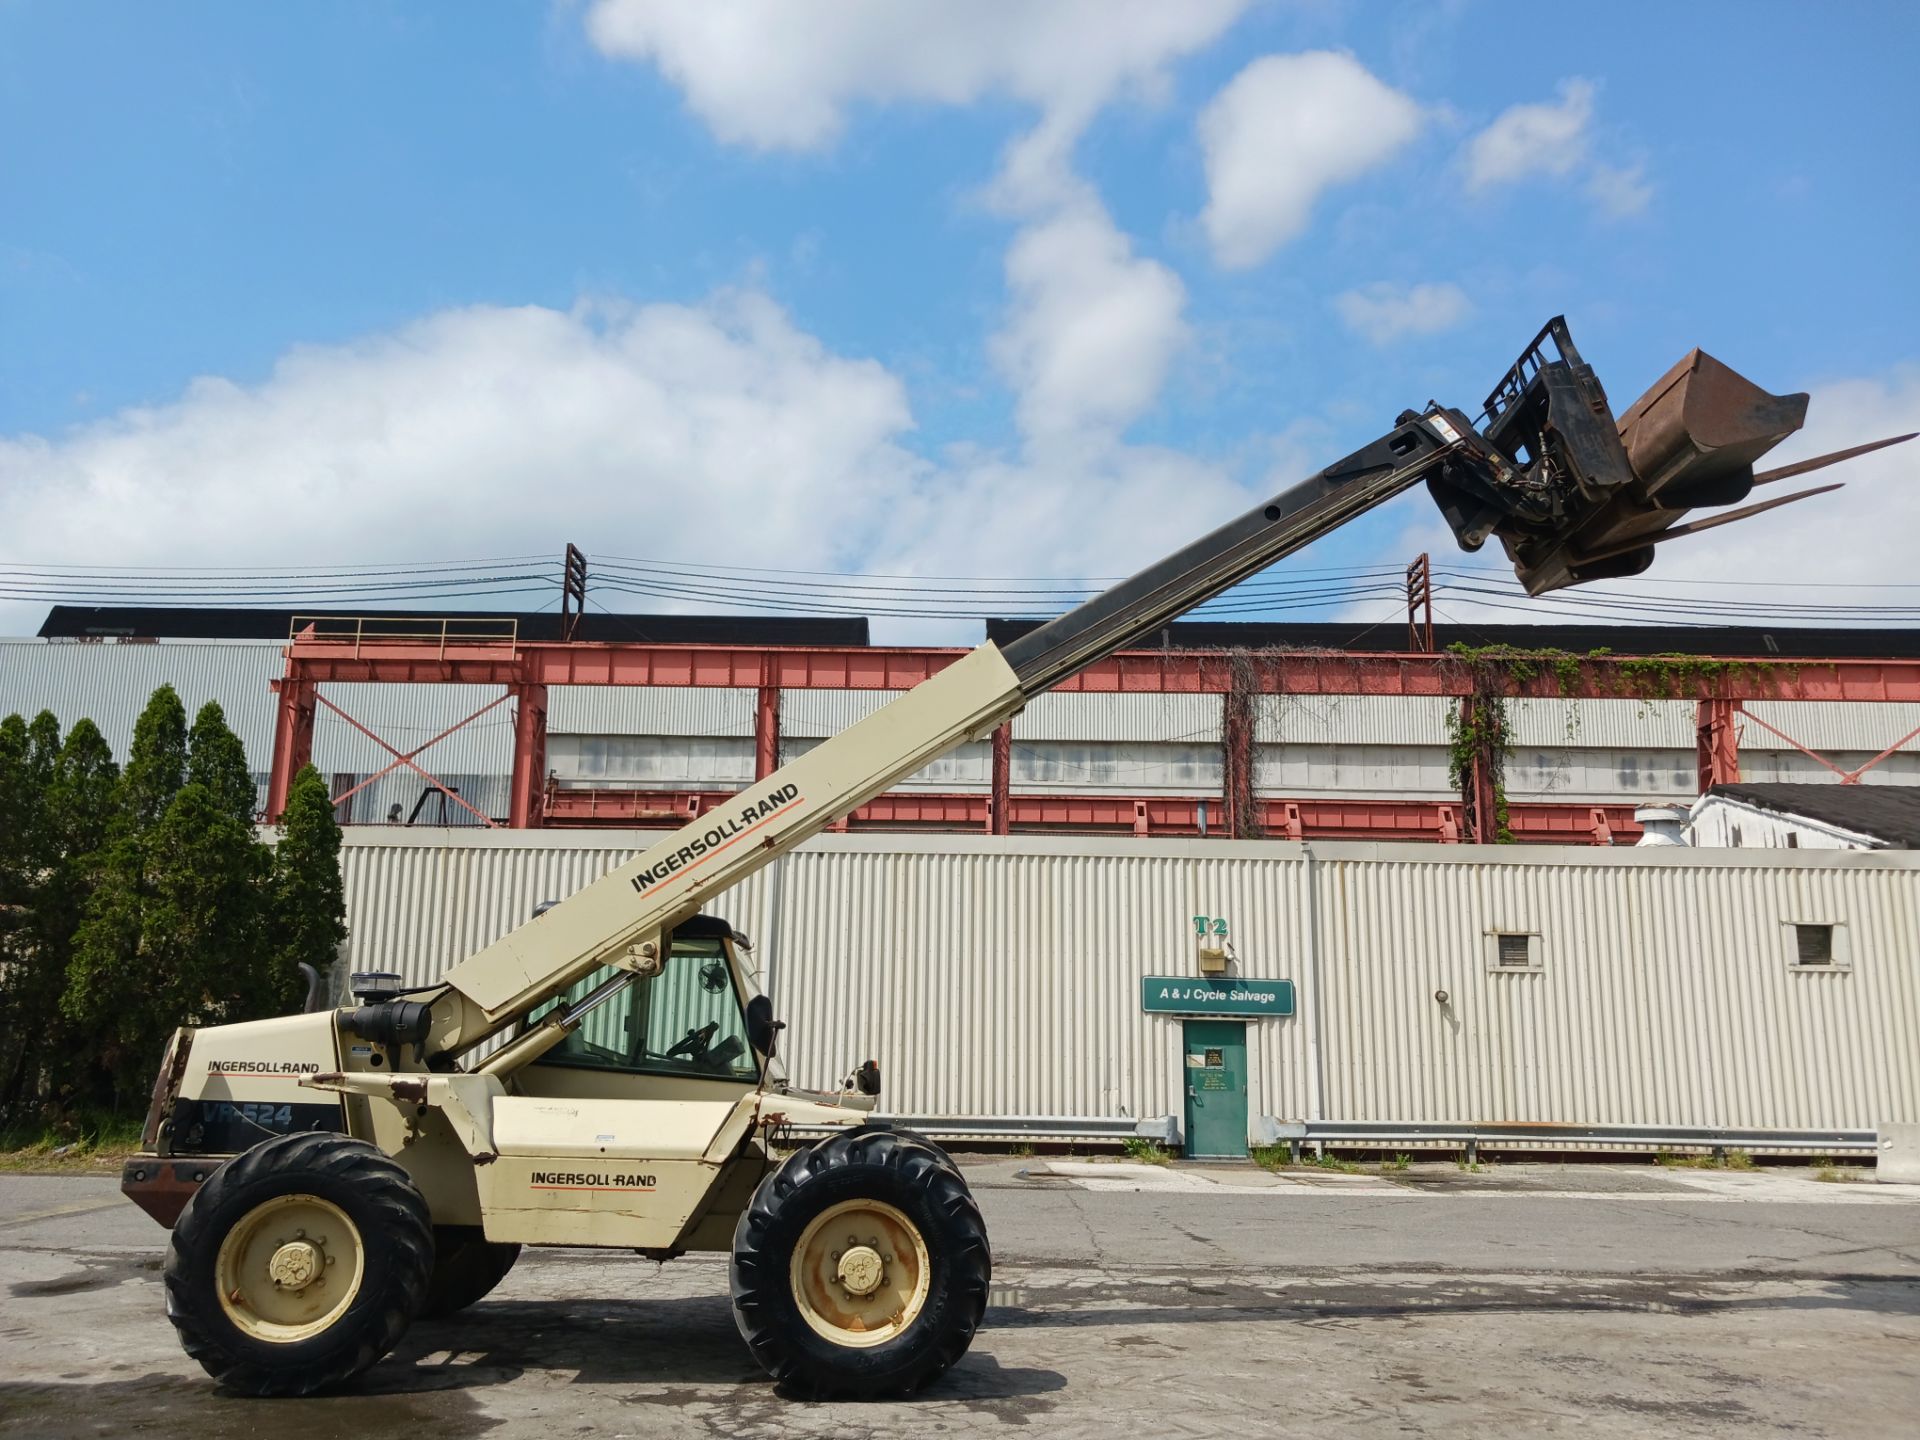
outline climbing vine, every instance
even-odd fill
[[[1581,653],[1551,648],[1531,649],[1502,645],[1478,647],[1456,644],[1448,647],[1448,657],[1466,670],[1467,692],[1448,720],[1449,779],[1471,808],[1470,779],[1478,756],[1491,766],[1497,840],[1511,842],[1504,779],[1505,762],[1510,750],[1509,695],[1543,682],[1558,696],[1574,698],[1582,691],[1583,667],[1592,662],[1611,662],[1626,697],[1642,702],[1703,697],[1723,692],[1735,678],[1753,683],[1756,688],[1777,689],[1782,678],[1799,679],[1800,667],[1759,660],[1727,659],[1680,654],[1617,656],[1607,647]],[[1577,725],[1577,712],[1568,707],[1569,740]]]
[[[1474,695],[1462,698],[1448,714],[1449,782],[1472,814],[1476,838],[1489,828],[1476,812],[1477,800],[1471,781],[1477,759],[1489,765],[1493,806],[1492,825],[1493,843],[1512,843],[1504,773],[1510,746],[1510,730],[1506,696],[1493,686],[1476,687]]]

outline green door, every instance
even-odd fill
[[[1198,1158],[1245,1158],[1248,1154],[1248,1115],[1245,1022],[1189,1019],[1183,1022],[1187,1125],[1186,1155]]]

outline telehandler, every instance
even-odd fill
[[[693,1251],[729,1253],[733,1315],[755,1359],[793,1394],[860,1397],[909,1392],[942,1373],[965,1353],[986,1309],[992,1256],[980,1212],[959,1169],[933,1142],[874,1118],[881,1077],[869,1062],[827,1092],[789,1086],[773,1067],[779,1028],[743,937],[702,905],[961,742],[985,736],[1042,691],[1424,480],[1463,548],[1497,535],[1530,593],[1644,570],[1658,541],[1771,507],[1777,500],[1683,526],[1688,509],[1743,500],[1756,481],[1753,462],[1803,423],[1806,395],[1772,396],[1696,350],[1618,420],[1559,318],[1547,326],[1490,396],[1480,423],[1442,404],[1405,412],[1373,443],[1004,648],[990,642],[449,970],[436,985],[402,991],[395,976],[354,976],[354,1006],[176,1032],[160,1067],[140,1153],[126,1164],[122,1188],[172,1233],[163,1272],[167,1311],[184,1347],[222,1386],[249,1395],[297,1396],[344,1384],[381,1360],[418,1317],[450,1314],[488,1294],[526,1245],[607,1246],[662,1260]]]

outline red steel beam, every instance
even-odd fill
[[[1703,795],[1718,784],[1737,783],[1740,779],[1737,718],[1741,709],[1735,700],[1717,699],[1701,699],[1696,706],[1696,749],[1698,790]]]
[[[362,639],[356,643],[301,637],[287,646],[288,678],[316,682],[614,685],[895,690],[910,688],[967,652],[956,649],[829,647],[732,647],[601,643],[424,644]],[[1694,657],[1667,668],[1631,657],[1583,658],[1563,690],[1553,667],[1534,661],[1521,667],[1535,673],[1505,685],[1508,694],[1541,698],[1698,699],[1920,702],[1920,659],[1804,659],[1769,657]],[[1304,695],[1459,696],[1475,693],[1476,667],[1450,653],[1352,654],[1341,652],[1288,652],[1250,657],[1259,692]],[[1201,651],[1123,652],[1096,663],[1056,687],[1063,692],[1226,693],[1232,669],[1223,653]],[[1495,662],[1477,667],[1484,676],[1501,674]]]
[[[543,801],[547,775],[547,731],[548,697],[546,687],[536,684],[526,684],[513,687],[516,700],[515,729],[511,776],[510,825],[514,828],[536,828],[544,824]]]
[[[270,768],[266,818],[276,823],[285,810],[292,781],[301,769],[311,761],[314,731],[317,715],[317,690],[314,682],[290,675],[274,684],[278,696],[275,734]]]
[[[1209,835],[1224,839],[1217,797],[1021,794],[1011,796],[1006,809],[1012,833],[1096,833],[1198,836],[1200,806],[1209,806]],[[1274,838],[1438,841],[1457,838],[1450,830],[1457,805],[1449,800],[1261,798],[1263,828]],[[695,806],[702,810],[726,798],[721,792],[555,789],[545,797],[548,825],[668,828],[682,824]],[[1609,832],[1614,843],[1632,844],[1642,832],[1633,819],[1634,806],[1563,802],[1511,802],[1508,825],[1516,841],[1529,843],[1594,844]],[[993,813],[990,793],[894,792],[871,801],[850,816],[849,830],[984,831]]]

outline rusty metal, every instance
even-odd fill
[[[1406,586],[1409,650],[1430,653],[1434,650],[1433,619],[1433,596],[1429,553],[1423,552],[1406,569]]]
[[[1048,793],[1011,794],[1004,808],[1008,834],[1116,834],[1234,838],[1220,819],[1217,796],[1146,796]],[[1292,840],[1459,841],[1465,838],[1458,800],[1340,797],[1296,798],[1261,796],[1255,803],[1257,821],[1268,836]],[[546,825],[562,828],[663,828],[686,823],[685,801],[723,802],[721,793],[555,788],[548,791]],[[991,830],[994,810],[991,794],[905,791],[885,794],[856,809],[838,828],[839,833],[917,833]],[[1569,801],[1510,801],[1507,828],[1519,843],[1585,844],[1593,838],[1593,810],[1600,808],[1618,843],[1631,843],[1641,832],[1632,819],[1634,802],[1601,805]]]
[[[123,1193],[163,1227],[171,1229],[199,1187],[223,1162],[223,1158],[179,1162],[149,1155],[136,1156],[124,1163],[121,1187]]]
[[[471,814],[485,827],[495,828],[495,822],[461,797],[457,792],[421,766],[409,755],[403,755],[389,743],[336,704],[316,692],[314,697],[317,703],[336,714],[353,728],[395,757],[395,765],[389,766],[389,770],[401,765],[415,772],[432,787],[452,799]],[[492,708],[491,704],[475,715]],[[470,716],[463,724],[476,717]]]
[[[1009,720],[996,727],[992,735],[990,769],[990,791],[987,826],[991,834],[1004,835],[1011,834],[1011,765],[1012,725]]]
[[[1760,485],[1794,477],[1870,453],[1915,439],[1920,432],[1909,433],[1863,444],[1755,474],[1753,484]]]
[[[1694,349],[1621,414],[1617,433],[1631,477],[1600,492],[1564,496],[1558,523],[1546,527],[1504,526],[1500,533],[1525,590],[1534,595],[1587,581],[1636,575],[1651,565],[1655,544],[1672,534],[1690,509],[1734,504],[1745,499],[1754,485],[1753,462],[1803,425],[1809,396],[1803,393],[1777,395],[1767,392],[1703,351]],[[1681,533],[1691,533],[1761,512],[1750,510],[1697,523]]]
[[[1670,540],[1704,532],[1808,498],[1844,488],[1842,483],[1834,483],[1715,514],[1702,520],[1674,525],[1653,535],[1624,540],[1609,548],[1581,553],[1576,564],[1585,565],[1631,552],[1649,544],[1663,544]]]
[[[398,757],[382,769],[337,795],[332,796],[330,803],[337,808],[393,771],[410,762],[426,750],[450,736],[500,705],[509,697],[503,694],[445,729],[404,755],[400,755],[332,703],[323,699],[319,701],[373,738]]]
[[[560,638],[569,642],[576,639],[586,603],[587,561],[585,555],[570,541],[566,546],[563,562],[563,587]]]
[[[543,684],[532,683],[512,686],[508,693],[515,698],[514,745],[510,782],[509,823],[514,828],[535,828],[542,823],[542,800],[548,772],[546,760],[547,740],[548,689]]]
[[[149,1153],[157,1150],[163,1123],[170,1115],[189,1061],[195,1031],[194,1027],[184,1027],[175,1031],[155,1080],[150,1099],[150,1107],[142,1129],[141,1148]]]
[[[1803,426],[1809,398],[1804,392],[1774,396],[1711,356],[1696,348],[1674,366],[1624,412],[1618,426],[1633,472],[1648,497],[1659,497],[1663,508],[1680,509],[1741,500],[1752,485],[1752,462]]]
[[[1705,795],[1715,784],[1736,783],[1740,780],[1737,717],[1741,710],[1737,700],[1714,698],[1699,701],[1696,708],[1696,751],[1698,792]]]
[[[1846,770],[1815,750],[1760,717],[1742,708],[1741,712],[1756,724],[1838,775],[1840,784],[1857,784],[1864,774],[1920,736],[1920,726],[1913,729],[1854,770]],[[1738,781],[1737,766],[1730,780]]]

